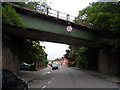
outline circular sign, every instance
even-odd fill
[[[71,26],[67,26],[66,29],[67,32],[72,32],[73,31],[73,27]]]

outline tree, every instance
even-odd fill
[[[30,63],[37,60],[45,62],[47,62],[47,54],[45,52],[43,47],[41,46],[39,41],[35,41],[28,39],[24,39],[16,37],[14,38],[13,36],[9,35],[8,34],[4,32],[2,36],[2,38],[4,45],[5,45],[10,48],[13,53],[13,54],[17,55],[20,61],[22,61]],[[2,16],[2,22],[5,23],[12,25],[18,26],[19,27],[23,27],[23,26],[25,27],[22,22],[22,18],[21,17],[15,10],[11,5],[6,5],[2,6],[2,11],[3,9]],[[22,3],[23,5],[25,4],[23,3]]]
[[[70,45],[69,50],[66,50],[66,54],[64,55],[66,59],[67,58],[70,62],[70,60],[74,60],[76,62],[76,66],[80,68],[93,70],[97,70],[97,65],[98,51],[94,48],[90,48],[82,46],[81,47]]]
[[[25,7],[38,11],[38,12],[47,13],[49,7],[50,9],[50,6],[48,5],[46,0],[38,0],[40,1],[33,0],[35,1],[31,2],[30,1],[26,3],[24,2],[14,2],[14,3],[19,5]]]
[[[38,41],[33,41],[29,39],[25,40],[21,40],[21,43],[19,39],[20,45],[20,47],[18,48],[23,49],[18,51],[20,51],[18,55],[21,60],[22,61],[26,62],[31,63],[35,61],[46,61],[47,60],[47,56],[44,50],[44,47],[40,45],[40,42]]]
[[[86,60],[85,51],[86,53],[87,48],[83,47],[79,47],[71,45],[69,48],[69,50],[66,50],[65,58],[66,58],[70,61],[76,61],[77,66],[81,68],[85,68]]]
[[[101,31],[100,36],[99,40],[98,38],[98,43],[102,43],[108,46],[111,46],[108,49],[113,52],[120,52],[120,38],[119,36],[120,32],[119,27],[120,29],[120,7],[120,3],[118,2],[94,2],[89,5],[89,6],[85,8],[81,11],[80,11],[78,16],[77,18],[77,22],[81,24],[83,24],[88,27],[94,28]],[[92,69],[97,70],[97,66],[98,50],[93,48],[84,47],[70,46],[68,51],[67,49],[66,52],[65,57],[69,59],[70,58],[74,58],[78,67],[86,69]]]
[[[20,14],[17,13],[14,8],[10,5],[4,5],[6,6],[2,7],[2,20],[3,22],[11,25],[15,25],[19,27],[24,27],[23,22],[22,24],[22,19],[20,15]]]
[[[119,37],[120,32],[119,27],[120,29],[120,7],[119,9],[120,5],[120,2],[94,2],[92,3],[87,7],[81,11],[80,11],[78,16],[77,18],[77,22],[82,23],[83,23],[87,26],[94,28],[101,31],[101,35],[99,39],[98,40],[99,43],[101,43],[111,46],[111,51],[118,52],[120,51],[120,35]]]

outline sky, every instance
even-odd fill
[[[47,1],[51,8],[65,13],[68,14],[72,15],[73,16],[77,16],[79,11],[83,9],[84,8],[89,5],[89,3],[98,1],[96,0],[47,0]]]
[[[45,52],[49,55],[47,56],[48,60],[53,60],[57,58],[61,58],[66,52],[66,49],[68,49],[69,45],[62,44],[49,42],[41,42],[41,45],[46,47],[45,50]]]
[[[89,3],[98,1],[96,0],[47,0],[47,1],[51,8],[57,10],[61,12],[63,12],[67,14],[69,14],[73,16],[77,16],[79,11],[83,9],[89,5]],[[41,45],[46,47],[45,51],[48,55],[48,60],[53,60],[57,58],[61,58],[66,52],[65,52],[67,48],[68,50],[69,45],[55,43],[49,42],[44,42],[42,43],[41,44]]]

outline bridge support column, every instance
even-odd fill
[[[101,50],[100,49],[99,55],[98,64],[98,68],[101,73],[105,73],[111,75],[118,75],[119,69],[119,58],[118,53],[113,53],[108,50],[103,50],[105,49]]]

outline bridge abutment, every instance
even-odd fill
[[[118,53],[115,53],[111,52],[108,50],[102,49],[104,50],[100,50],[99,52],[98,65],[98,70],[102,73],[108,74],[111,75],[118,75],[119,67],[119,57]]]
[[[6,47],[3,43],[2,48],[2,68],[4,69],[8,69],[12,71],[13,72],[17,73],[18,74],[20,69],[19,65],[19,61],[16,55],[14,55],[12,51],[11,52],[10,48]]]

